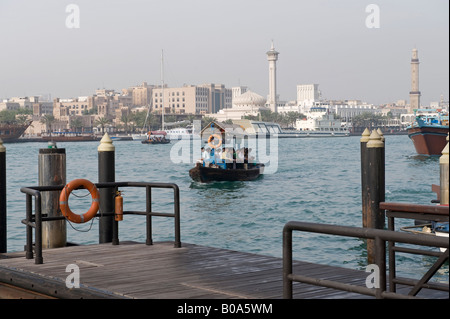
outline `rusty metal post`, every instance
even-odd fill
[[[106,182],[115,182],[115,148],[107,132],[105,133],[98,147],[98,174],[99,183]],[[99,243],[103,243],[112,242],[113,238],[114,216],[101,216],[99,220]],[[115,203],[114,205],[115,187],[110,188],[102,188],[99,190],[100,200],[99,199],[100,207],[100,213],[110,213],[114,211]]]
[[[449,136],[447,136],[447,143],[443,150],[442,151],[442,156],[441,156],[439,161],[440,165],[440,204],[443,205],[448,205],[449,203],[449,145],[448,140],[449,142]]]
[[[7,249],[7,208],[6,187],[6,149],[3,145],[2,139],[0,137],[0,253],[6,253]]]
[[[367,215],[368,211],[367,190],[367,172],[368,168],[367,161],[367,150],[366,145],[369,140],[370,133],[367,127],[364,131],[360,140],[361,165],[361,179],[362,201],[362,223],[363,227],[367,227]]]
[[[385,161],[383,157],[384,155],[384,143],[375,129],[371,134],[367,143],[367,162],[368,166],[367,179],[368,179],[367,186],[368,205],[367,220],[367,228],[384,229],[385,225],[385,216],[384,211],[380,209],[379,204],[385,200],[385,169],[384,165]],[[367,240],[367,254],[369,263],[374,263],[375,257],[375,246],[373,240]]]

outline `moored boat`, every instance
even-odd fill
[[[30,125],[31,123],[32,122],[25,124],[21,125],[17,124],[6,124],[0,123],[0,139],[4,142],[12,142],[20,138],[20,137]]]
[[[408,136],[412,140],[417,153],[420,155],[442,155],[441,153],[447,142],[446,139],[449,133],[448,116],[448,112],[444,112],[435,110],[426,110],[429,113],[418,114],[414,122],[407,127]],[[416,110],[416,112],[424,110]]]
[[[93,134],[88,134],[76,132],[53,132],[45,135],[41,135],[41,140],[43,141],[64,142],[71,142],[92,141],[97,141],[101,139]]]

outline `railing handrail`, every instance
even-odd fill
[[[98,188],[105,188],[142,187],[146,188],[146,211],[124,211],[123,214],[145,215],[147,217],[146,226],[147,233],[146,236],[146,245],[152,245],[151,216],[174,217],[174,247],[178,248],[181,247],[180,230],[180,210],[179,189],[178,185],[171,183],[128,182],[105,182],[93,184]],[[35,228],[35,264],[43,264],[42,251],[42,222],[45,221],[65,219],[65,216],[51,217],[42,216],[41,205],[41,192],[50,191],[59,191],[63,189],[65,185],[55,185],[53,186],[41,186],[21,187],[21,192],[26,194],[26,217],[22,222],[27,226],[26,233],[27,240],[26,247],[26,259],[33,259],[32,240],[32,228]],[[151,207],[151,188],[171,188],[174,192],[174,214],[168,213],[152,212]],[[118,244],[118,221],[113,220],[113,244]],[[95,217],[107,216],[111,216],[115,214],[114,212],[98,212]],[[32,213],[32,204],[31,197],[35,197],[35,214]]]
[[[423,246],[439,247],[443,247],[447,248],[446,252],[440,255],[448,258],[448,254],[449,242],[447,238],[417,234],[403,233],[382,229],[360,228],[358,227],[291,221],[283,227],[283,298],[292,298],[292,285],[293,281],[303,282],[326,287],[356,292],[377,297],[396,298],[404,298],[408,296],[386,291],[386,242],[398,242]],[[302,231],[358,238],[373,239],[376,243],[376,251],[375,262],[379,268],[380,272],[380,288],[375,289],[352,285],[331,281],[309,278],[293,274],[292,243],[292,231]]]

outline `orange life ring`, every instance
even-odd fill
[[[208,139],[208,145],[212,148],[219,148],[222,144],[222,139],[220,135],[218,134],[212,134]],[[219,141],[217,145],[212,144],[211,141],[217,138]]]
[[[88,221],[92,219],[96,214],[99,208],[99,194],[97,189],[95,185],[89,181],[85,179],[75,179],[67,184],[61,192],[60,197],[60,208],[63,215],[69,220],[75,223],[83,223]],[[92,203],[90,209],[86,213],[82,215],[73,213],[70,209],[68,204],[68,200],[69,196],[72,191],[81,187],[82,186],[90,192],[92,199]]]

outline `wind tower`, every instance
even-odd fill
[[[278,60],[278,56],[279,52],[278,52],[274,49],[274,45],[272,40],[272,45],[270,50],[266,53],[269,63],[269,93],[268,97],[267,102],[268,107],[274,112],[277,112],[277,101],[276,78],[276,61]]]
[[[410,112],[413,112],[414,109],[419,109],[420,107],[420,98],[421,94],[419,90],[419,67],[418,50],[414,48],[412,51],[411,68],[411,80],[410,103]]]

